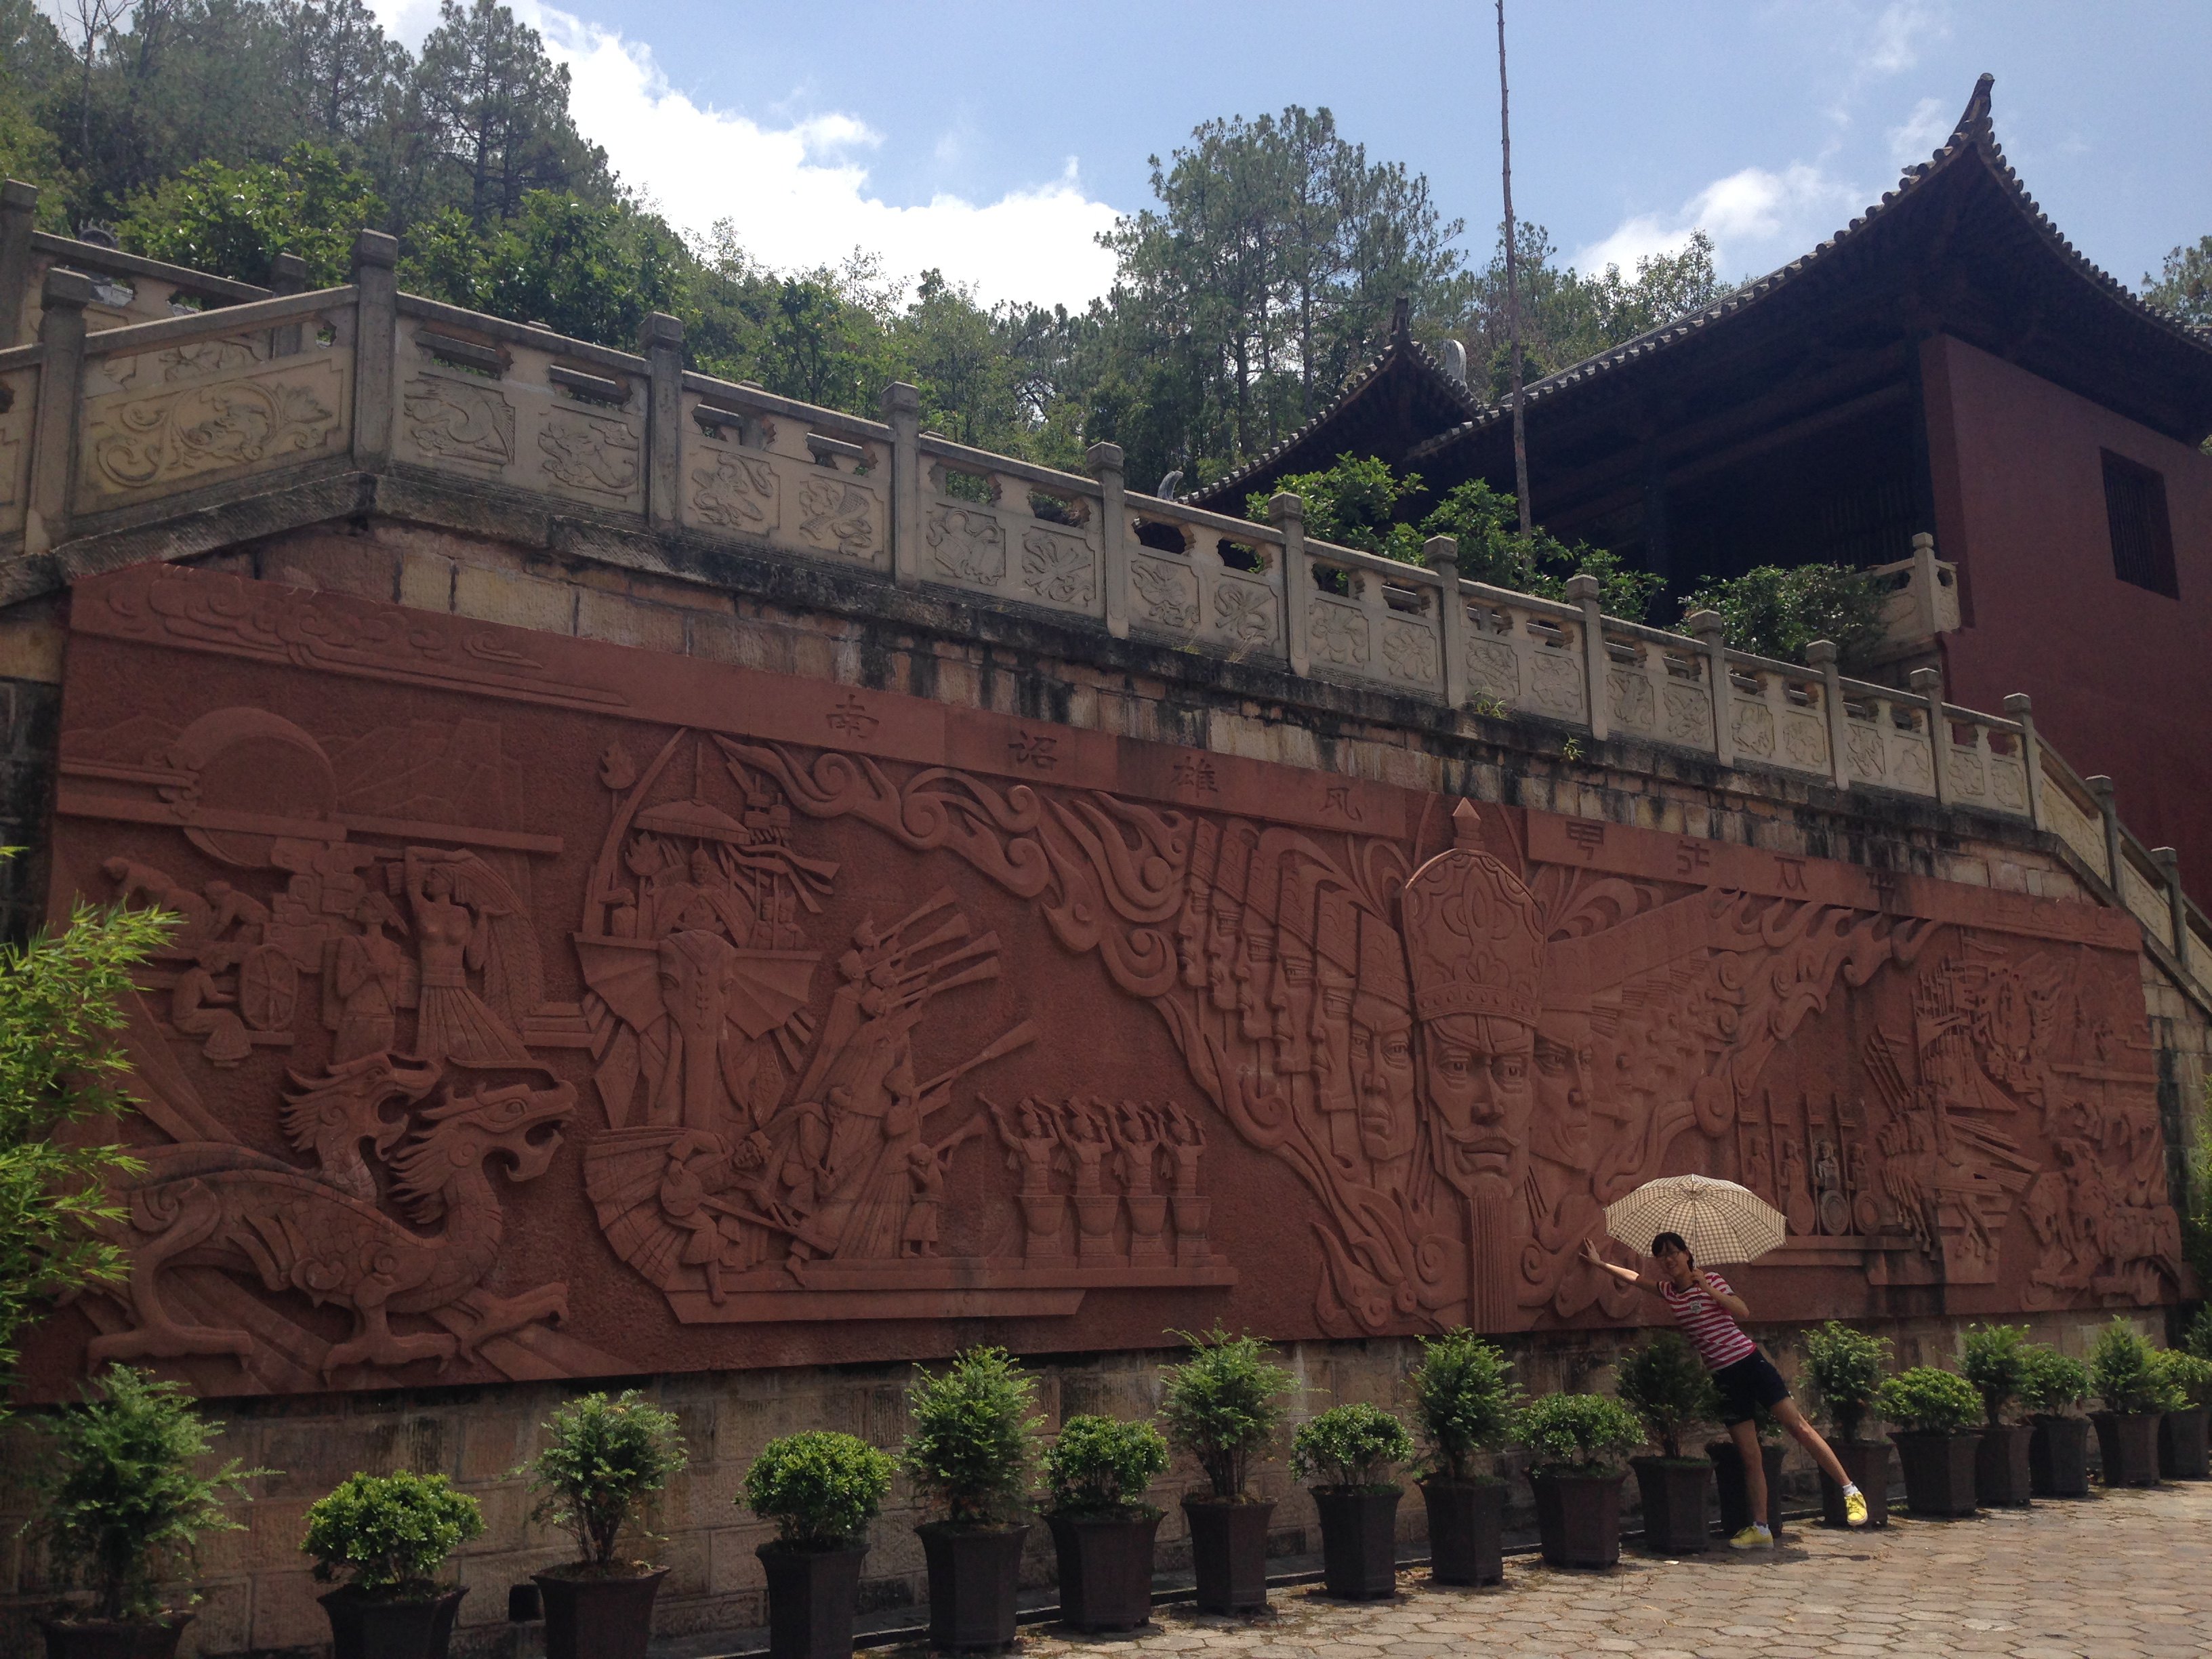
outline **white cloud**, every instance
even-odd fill
[[[1868,68],[1880,74],[1899,73],[1917,66],[1923,45],[1948,34],[1948,22],[1945,7],[1917,0],[1895,0],[1877,17],[1866,62]]]
[[[518,15],[543,33],[550,55],[571,70],[571,110],[586,137],[606,148],[612,167],[679,227],[702,232],[720,218],[732,221],[738,240],[754,258],[781,270],[838,264],[857,247],[882,256],[887,275],[908,278],[934,266],[956,283],[973,284],[985,303],[1008,298],[1079,307],[1109,285],[1115,261],[1093,239],[1115,222],[1115,210],[1084,191],[1074,157],[1058,174],[982,204],[944,193],[916,205],[894,205],[873,192],[862,156],[887,141],[857,115],[832,112],[776,125],[699,103],[672,86],[647,46],[537,0],[512,0]],[[434,21],[433,0],[375,0],[387,29],[415,46]]]
[[[1614,264],[1632,273],[1638,258],[1680,250],[1696,229],[1703,228],[1715,243],[1715,264],[1724,276],[1762,272],[1808,249],[1844,222],[1863,198],[1853,187],[1808,164],[1796,162],[1780,172],[1750,167],[1707,185],[1673,214],[1647,213],[1629,217],[1604,239],[1579,251],[1571,260],[1576,268],[1592,274]]]
[[[1954,118],[1945,112],[1948,107],[1938,97],[1926,97],[1919,100],[1904,123],[1888,131],[1888,141],[1893,161],[1902,167],[1924,161],[1948,138],[1954,128]]]

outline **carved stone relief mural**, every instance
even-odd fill
[[[594,416],[569,409],[550,413],[538,434],[541,473],[556,483],[592,495],[621,499],[637,489],[641,462],[641,440],[638,428],[629,421]]]
[[[780,502],[777,477],[773,464],[764,456],[746,454],[734,448],[720,447],[704,452],[704,464],[692,468],[690,513],[696,521],[743,533],[773,534],[780,526]]]
[[[2130,921],[2115,913],[1607,823],[1475,804],[892,696],[161,567],[79,584],[65,696],[54,892],[162,906],[179,922],[137,985],[130,1036],[144,1173],[125,1184],[129,1281],[79,1299],[33,1337],[30,1374],[49,1396],[98,1359],[131,1357],[228,1393],[904,1357],[948,1351],[977,1328],[1034,1347],[1127,1346],[1217,1318],[1282,1337],[1539,1327],[1650,1314],[1579,1257],[1610,1202],[1651,1176],[1695,1170],[1745,1181],[1782,1208],[1793,1237],[1761,1273],[1776,1318],[1849,1314],[1898,1285],[1968,1314],[2170,1300],[2182,1277]]]
[[[418,450],[441,459],[468,461],[502,467],[515,459],[515,414],[511,402],[498,391],[447,377],[423,375],[410,380],[404,389],[403,409],[406,434]]]
[[[167,387],[142,397],[122,392],[94,399],[85,411],[85,470],[80,489],[94,495],[114,495],[216,471],[285,459],[333,447],[343,431],[343,381],[336,364],[325,359],[312,359],[279,372],[209,386]]]

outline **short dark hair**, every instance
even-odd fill
[[[1685,1239],[1677,1232],[1665,1231],[1656,1236],[1652,1242],[1650,1254],[1656,1259],[1670,1249],[1680,1250],[1686,1256],[1690,1256],[1693,1266],[1694,1258]]]

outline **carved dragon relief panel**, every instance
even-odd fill
[[[1214,1316],[1282,1336],[1553,1324],[1629,1310],[1577,1254],[1608,1202],[1653,1175],[1698,1169],[1747,1181],[1791,1218],[1772,1300],[1779,1317],[1850,1309],[1881,1285],[1929,1285],[1959,1312],[2169,1298],[2181,1273],[2129,923],[2101,911],[1370,785],[568,640],[554,641],[227,578],[174,572],[81,585],[66,696],[56,891],[163,905],[179,926],[140,980],[131,1036],[148,1170],[126,1192],[131,1281],[66,1310],[39,1334],[33,1375],[56,1393],[87,1360],[137,1355],[233,1393],[939,1352],[977,1317],[1040,1345],[1127,1346]],[[661,711],[736,710],[712,726]]]

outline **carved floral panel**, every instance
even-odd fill
[[[96,510],[128,496],[143,496],[343,451],[348,434],[349,394],[346,373],[335,354],[288,357],[246,373],[185,380],[145,392],[130,388],[90,398],[83,408],[76,501],[79,510]]]
[[[543,487],[608,505],[629,504],[640,495],[644,460],[642,422],[634,418],[592,413],[580,408],[556,405],[544,410],[537,432],[538,471]]]
[[[1792,1237],[1748,1276],[1768,1319],[1846,1316],[1893,1304],[1980,1316],[2172,1300],[2182,1276],[2130,920],[2123,914],[1609,823],[1437,799],[1364,781],[167,567],[142,567],[76,587],[64,705],[53,896],[162,905],[179,921],[129,999],[138,1173],[119,1193],[132,1276],[55,1313],[27,1344],[33,1391],[52,1399],[106,1359],[148,1363],[209,1393],[281,1392],[917,1358],[987,1337],[1030,1352],[1129,1348],[1218,1320],[1277,1338],[1570,1326],[1654,1313],[1579,1258],[1609,1203],[1651,1176],[1699,1169],[1743,1181],[1784,1211]]]

